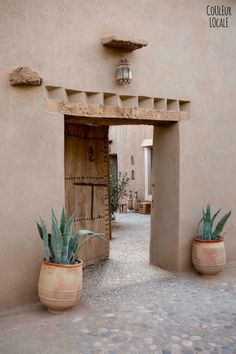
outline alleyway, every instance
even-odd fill
[[[190,354],[195,353],[227,354],[236,353],[236,265],[228,265],[227,269],[219,276],[215,278],[203,278],[194,273],[178,276],[148,265],[150,216],[134,214],[120,214],[117,218],[113,231],[110,259],[95,266],[90,266],[84,273],[84,289],[80,303],[73,309],[66,313],[58,315],[49,314],[40,304],[31,305],[2,313],[0,320],[0,354],[62,354],[136,353],[140,354],[155,353],[165,354],[176,353]]]

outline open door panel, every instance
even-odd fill
[[[82,248],[80,258],[84,261],[85,265],[89,265],[109,257],[109,239],[110,227],[109,194],[108,184],[109,174],[109,154],[108,127],[101,126],[97,127],[84,125],[71,124],[65,123],[65,203],[68,216],[75,212],[76,227],[75,232],[79,229],[88,229],[97,232],[101,232],[105,234],[106,240],[94,238],[90,239]]]

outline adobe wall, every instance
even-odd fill
[[[191,121],[179,123],[180,150],[179,163],[179,225],[177,263],[179,272],[191,267],[190,258],[191,238],[201,214],[201,207],[210,201],[215,209],[222,207],[223,211],[233,208],[233,214],[226,228],[226,245],[229,262],[236,260],[236,243],[235,239],[236,219],[235,207],[236,203],[235,173],[236,163],[235,117],[236,105],[235,94],[236,70],[235,66],[236,48],[236,3],[232,0],[227,0],[227,6],[231,6],[233,15],[229,20],[229,29],[214,29],[209,27],[209,20],[206,14],[206,4],[223,5],[219,0],[178,1],[178,5],[171,0],[141,0],[135,1],[119,0],[70,0],[40,0],[13,0],[0,2],[0,49],[0,134],[1,148],[0,152],[1,170],[0,174],[1,192],[0,204],[1,222],[1,253],[0,262],[2,291],[0,297],[1,307],[10,307],[36,300],[36,286],[41,253],[41,245],[34,223],[40,213],[48,222],[51,205],[58,211],[62,207],[64,196],[63,173],[63,116],[47,112],[44,102],[46,95],[42,87],[30,88],[14,88],[9,86],[8,74],[18,66],[28,66],[38,71],[44,80],[44,84],[83,90],[113,92],[120,94],[191,99]],[[130,86],[118,86],[113,78],[121,54],[100,45],[100,37],[113,34],[145,39],[150,43],[148,47],[128,55],[134,71],[134,79]]]
[[[1,145],[0,154],[1,165],[0,180],[1,189],[0,208],[1,232],[1,255],[0,259],[1,277],[0,308],[12,307],[37,300],[37,282],[41,260],[43,255],[42,242],[38,234],[36,223],[40,215],[49,225],[52,206],[59,213],[64,201],[64,115],[47,113],[45,109],[44,92],[43,87],[27,88],[13,88],[9,86],[7,72],[2,72],[0,83],[1,99],[0,109],[1,113],[0,126]]]

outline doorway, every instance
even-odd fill
[[[114,124],[138,124],[130,120],[119,122],[113,119],[94,119],[90,121],[88,117],[84,119],[74,116],[65,116],[66,120],[65,125],[65,203],[68,214],[76,210],[76,229],[87,229],[102,232],[106,235],[106,240],[90,239],[84,249],[82,255],[86,265],[92,264],[109,257],[109,248],[111,224],[110,218],[108,184],[109,172],[109,149],[108,126]],[[150,241],[150,263],[172,271],[179,271],[185,267],[188,262],[181,252],[182,247],[179,242],[179,214],[180,210],[179,195],[180,184],[179,179],[179,122],[159,123],[154,124],[152,162],[152,207]]]
[[[79,229],[84,229],[105,233],[106,240],[94,238],[90,239],[81,249],[81,257],[85,265],[90,265],[108,257],[109,255],[109,243],[110,221],[108,186],[108,168],[109,160],[108,131],[108,127],[104,126],[96,127],[87,125],[73,124],[65,123],[65,146],[64,155],[65,159],[64,163],[65,169],[65,204],[68,216],[75,212],[75,221],[76,227],[75,232]]]
[[[112,239],[110,247],[110,258],[118,260],[119,256],[124,260],[120,267],[125,266],[126,262],[137,268],[138,264],[146,267],[149,263],[150,224],[150,217],[152,194],[151,172],[152,162],[152,156],[151,151],[152,147],[153,127],[146,125],[128,125],[115,126],[109,127],[110,152],[111,156],[115,155],[118,162],[118,173],[119,177],[118,182],[119,198],[117,203],[118,207],[112,221]],[[146,187],[148,187],[148,199],[146,196]],[[150,154],[146,152],[146,149],[150,149]]]

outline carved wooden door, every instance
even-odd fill
[[[70,215],[75,211],[76,231],[79,229],[88,229],[97,232],[101,232],[105,234],[106,240],[96,238],[92,238],[82,246],[80,257],[86,265],[92,264],[109,256],[109,239],[110,221],[108,184],[109,156],[108,127],[97,127],[85,125],[71,124],[65,123],[65,204],[68,215]]]

